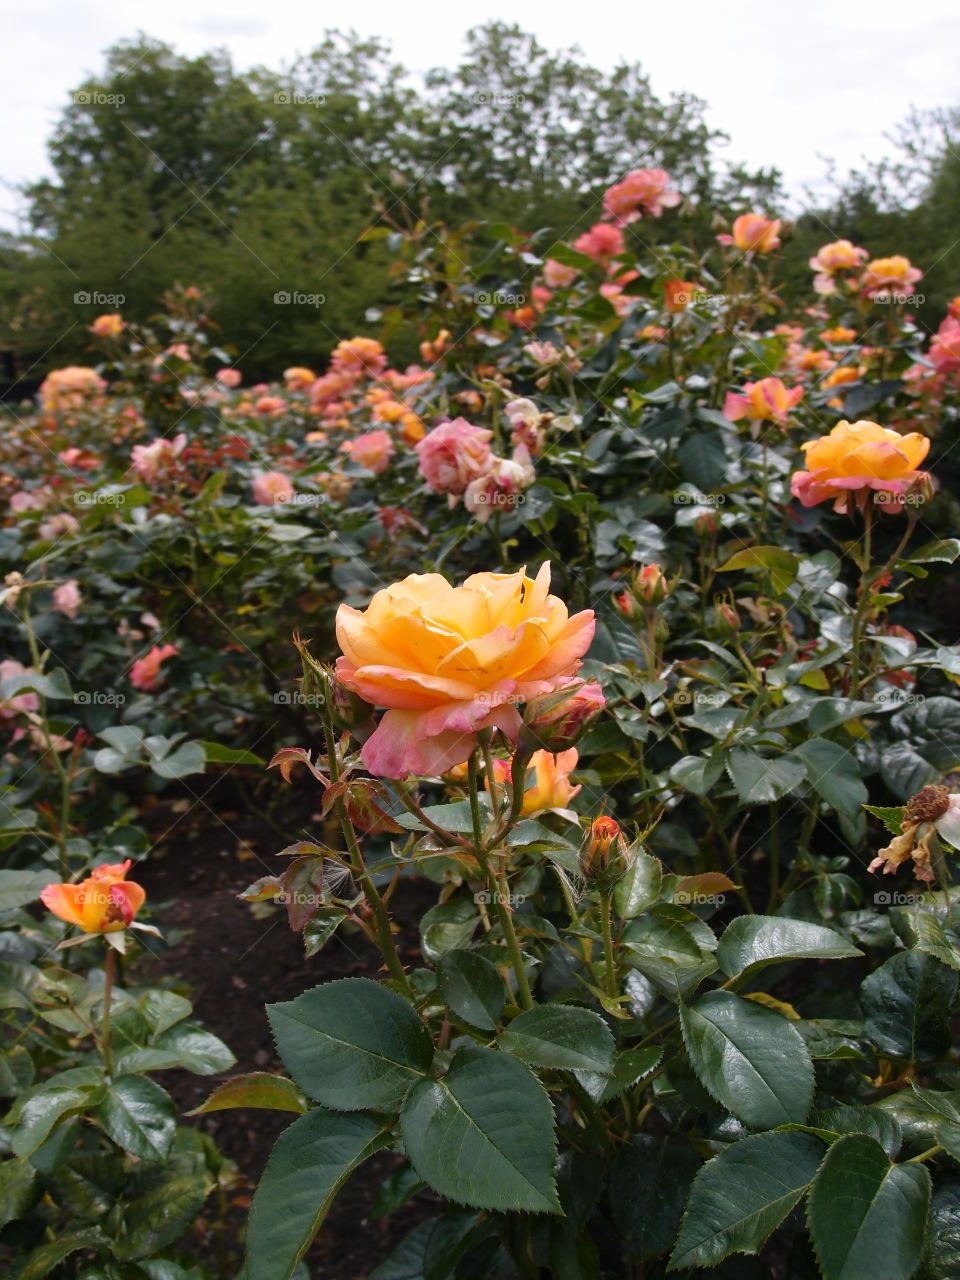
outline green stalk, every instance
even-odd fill
[[[373,914],[378,945],[391,976],[401,987],[408,998],[413,1001],[415,996],[395,946],[388,913],[378,890],[368,871],[352,824],[349,819],[342,798],[338,797],[335,803],[335,809],[347,847],[354,873],[360,883]],[[340,768],[337,756],[335,732],[329,704],[328,692],[326,691],[321,707],[328,752],[328,766],[332,784],[340,780]]]
[[[857,698],[860,688],[860,675],[862,636],[865,606],[870,596],[870,588],[866,580],[870,570],[873,512],[872,497],[864,510],[865,529],[864,536],[864,549],[859,593],[853,625],[852,650],[851,698]]]
[[[101,1041],[101,1051],[103,1056],[107,1074],[112,1077],[113,1073],[113,1065],[110,1018],[112,993],[115,971],[115,950],[107,943],[107,954],[106,958]]]
[[[606,990],[609,997],[615,1001],[619,996],[619,984],[612,942],[612,912],[611,908],[612,894],[612,889],[603,889],[600,895],[600,913],[605,965]]]
[[[533,1008],[533,1001],[521,951],[514,927],[509,900],[509,888],[505,873],[494,869],[484,842],[482,820],[479,802],[478,773],[478,752],[475,748],[468,763],[469,789],[475,854],[486,879],[493,903],[507,947],[516,981],[519,1003],[524,1010]]]

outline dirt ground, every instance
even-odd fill
[[[318,955],[305,960],[302,939],[290,931],[283,908],[270,905],[254,910],[236,895],[257,878],[283,868],[275,853],[311,828],[310,801],[298,787],[299,813],[284,809],[283,835],[265,818],[229,806],[235,796],[210,794],[202,783],[194,793],[205,797],[199,804],[189,797],[160,802],[148,810],[146,820],[157,844],[137,874],[155,908],[153,918],[173,946],[148,961],[141,978],[171,980],[193,1000],[197,1019],[226,1042],[238,1060],[230,1075],[253,1071],[284,1072],[272,1042],[264,1004],[292,998],[310,987],[341,976],[377,976],[379,956],[363,936],[337,934]],[[388,1220],[370,1223],[368,1217],[381,1181],[399,1162],[386,1152],[368,1161],[343,1188],[306,1260],[313,1279],[363,1280],[412,1226],[434,1209],[427,1196],[411,1202]],[[182,1121],[202,1127],[250,1184],[238,1194],[230,1214],[228,1247],[234,1264],[238,1260],[245,1209],[277,1136],[294,1117],[284,1113],[234,1110]],[[403,931],[397,943],[404,963],[419,964],[416,920],[436,899],[436,886],[410,881],[399,886],[390,905]],[[182,1114],[204,1101],[221,1078],[166,1072],[162,1078]],[[210,1228],[213,1200],[200,1227],[209,1264],[216,1267],[216,1248]]]

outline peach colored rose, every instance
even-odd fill
[[[594,225],[574,242],[573,248],[598,262],[606,262],[623,252],[624,244],[623,233],[616,226],[601,222]]]
[[[912,286],[922,278],[923,272],[918,268],[913,267],[909,259],[902,255],[895,255],[888,258],[876,259],[867,265],[860,282],[860,288],[864,295],[873,299],[888,298],[892,295],[907,295],[912,291]]]
[[[341,451],[348,454],[351,460],[375,474],[380,474],[386,470],[395,451],[395,445],[390,434],[383,430],[374,430],[360,435],[351,440],[345,441],[341,446]]]
[[[492,458],[490,443],[492,431],[474,426],[461,417],[433,428],[416,446],[420,473],[431,490],[456,497],[463,494],[469,483],[490,469]]]
[[[235,368],[222,368],[217,371],[216,378],[217,382],[229,389],[233,389],[238,388],[242,380],[242,375],[240,370]]]
[[[609,216],[619,223],[632,222],[646,213],[654,217],[660,217],[665,209],[680,204],[681,198],[679,192],[669,189],[671,180],[669,174],[664,169],[641,169],[628,173],[622,181],[611,186],[604,195],[604,207]]]
[[[841,420],[828,435],[804,444],[806,469],[793,474],[790,491],[806,508],[827,500],[835,500],[835,509],[844,510],[849,495],[862,490],[872,490],[902,497],[927,476],[918,469],[929,451],[930,440],[918,433],[901,434],[870,421],[864,420],[853,423]]]
[[[41,892],[41,901],[54,915],[68,923],[79,926],[86,934],[114,933],[129,927],[145,901],[146,894],[141,885],[124,879],[132,863],[131,858],[120,864],[102,864],[94,868],[88,878],[79,883],[58,883],[47,885]]]
[[[259,505],[269,506],[289,502],[294,496],[294,488],[288,476],[278,470],[257,475],[254,479],[252,485],[254,500]]]
[[[187,437],[183,432],[171,439],[163,437],[157,438],[148,445],[135,445],[132,450],[132,470],[142,479],[149,483],[157,482],[160,476],[170,469],[186,445]]]
[[[780,247],[781,242],[778,235],[781,224],[779,219],[772,220],[757,212],[750,212],[739,216],[734,222],[731,234],[722,234],[717,236],[718,241],[725,245],[733,245],[743,253],[750,252],[765,254],[773,251]]]
[[[580,792],[581,787],[571,785],[569,779],[578,762],[578,750],[574,747],[555,755],[544,750],[535,751],[528,764],[521,814],[526,817],[547,809],[567,809],[571,800]],[[495,759],[493,763],[495,780],[512,785],[512,761]]]
[[[69,579],[54,589],[53,596],[53,611],[63,613],[68,619],[73,620],[76,616],[82,602],[82,597],[78,583],[75,579]]]
[[[0,700],[0,720],[10,720],[21,714],[36,713],[39,709],[39,698],[35,692],[25,692]],[[33,668],[26,668],[18,661],[11,658],[0,660],[0,685],[13,677],[33,674]]]
[[[121,314],[105,314],[96,318],[91,326],[91,332],[98,337],[112,338],[120,335],[125,327]]]
[[[803,394],[802,386],[788,390],[779,378],[769,377],[754,383],[746,383],[742,395],[728,391],[724,407],[724,415],[732,421],[747,417],[754,421],[768,420],[783,423],[792,408],[799,402]]]
[[[546,285],[552,289],[568,288],[576,280],[578,273],[577,268],[565,265],[554,259],[548,258],[544,264],[543,274]]]
[[[342,604],[337,615],[337,636],[343,655],[337,662],[337,677],[344,686],[375,706],[387,709],[376,731],[362,746],[363,764],[374,775],[401,779],[411,773],[436,776],[469,759],[481,729],[497,728],[515,742],[521,725],[517,704],[562,686],[574,676],[594,634],[594,614],[589,609],[570,618],[563,602],[549,594],[550,568],[546,563],[533,581],[521,570],[513,574],[479,573],[455,588],[439,574],[413,575],[377,593],[363,612]]]
[[[166,660],[179,652],[175,644],[169,643],[164,645],[156,645],[143,657],[136,660],[133,664],[130,671],[130,681],[133,687],[143,691],[152,692],[157,688],[161,675],[161,667]]]

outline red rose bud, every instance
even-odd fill
[[[712,633],[724,637],[730,637],[739,631],[741,623],[740,615],[732,605],[726,602],[718,602],[714,607],[710,620]]]
[[[605,816],[600,816],[594,820],[582,843],[579,857],[580,869],[586,880],[602,886],[614,883],[622,877],[629,865],[629,851],[625,835],[615,819]]]
[[[614,598],[617,609],[627,621],[633,621],[642,616],[642,608],[631,590],[624,590]]]
[[[555,755],[574,746],[586,726],[606,704],[600,684],[576,681],[556,691],[533,698],[526,705],[523,724],[520,733],[518,750],[524,751],[545,750]]]
[[[694,524],[694,528],[698,537],[705,539],[712,536],[716,533],[719,526],[717,517],[715,512],[711,511],[707,511],[698,516]]]
[[[670,593],[670,587],[658,564],[648,564],[642,566],[634,579],[634,591],[639,600],[646,605],[656,605],[662,603]]]

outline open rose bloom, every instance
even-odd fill
[[[337,616],[337,636],[343,655],[337,662],[337,678],[345,687],[373,705],[388,709],[362,750],[363,763],[370,772],[381,777],[436,776],[469,759],[481,730],[498,729],[514,743],[522,723],[517,705],[571,683],[595,632],[594,612],[587,610],[570,617],[563,601],[549,594],[550,568],[546,563],[533,581],[521,570],[512,574],[479,573],[455,587],[439,574],[412,575],[375,594],[365,612],[341,604]]]
[[[904,435],[866,420],[853,423],[841,420],[828,435],[801,445],[805,452],[806,470],[793,473],[790,491],[806,508],[828,500],[834,500],[836,510],[842,511],[856,494],[864,490],[893,495],[893,501],[886,500],[893,510],[899,509],[900,501],[922,483],[929,483],[929,475],[919,469],[929,450],[930,440],[916,432]]]
[[[93,869],[89,877],[79,883],[58,883],[47,885],[41,893],[41,901],[52,913],[69,924],[79,926],[87,936],[119,932],[131,926],[146,897],[145,891],[140,885],[125,878],[133,861],[129,859],[120,864],[103,864]]]
[[[521,816],[528,817],[546,810],[568,810],[570,801],[580,792],[581,787],[572,785],[569,780],[578,762],[578,750],[574,747],[555,755],[545,750],[536,751],[531,757],[527,769]],[[512,785],[512,760],[493,760],[495,781]]]
[[[778,377],[768,377],[753,383],[746,383],[743,394],[727,393],[724,409],[725,417],[735,421],[745,417],[753,421],[769,420],[783,424],[791,410],[802,398],[803,390],[800,386],[789,390]]]
[[[731,234],[722,234],[717,236],[718,242],[725,245],[732,245],[743,253],[751,252],[762,254],[773,252],[780,247],[781,243],[778,233],[781,225],[780,219],[768,219],[763,215],[753,211],[739,216],[733,223]]]
[[[641,169],[628,173],[622,181],[611,186],[604,195],[604,206],[608,215],[617,222],[626,223],[634,221],[645,213],[654,217],[660,217],[665,209],[674,207],[680,203],[681,197],[677,191],[670,189],[670,175],[664,169]]]

